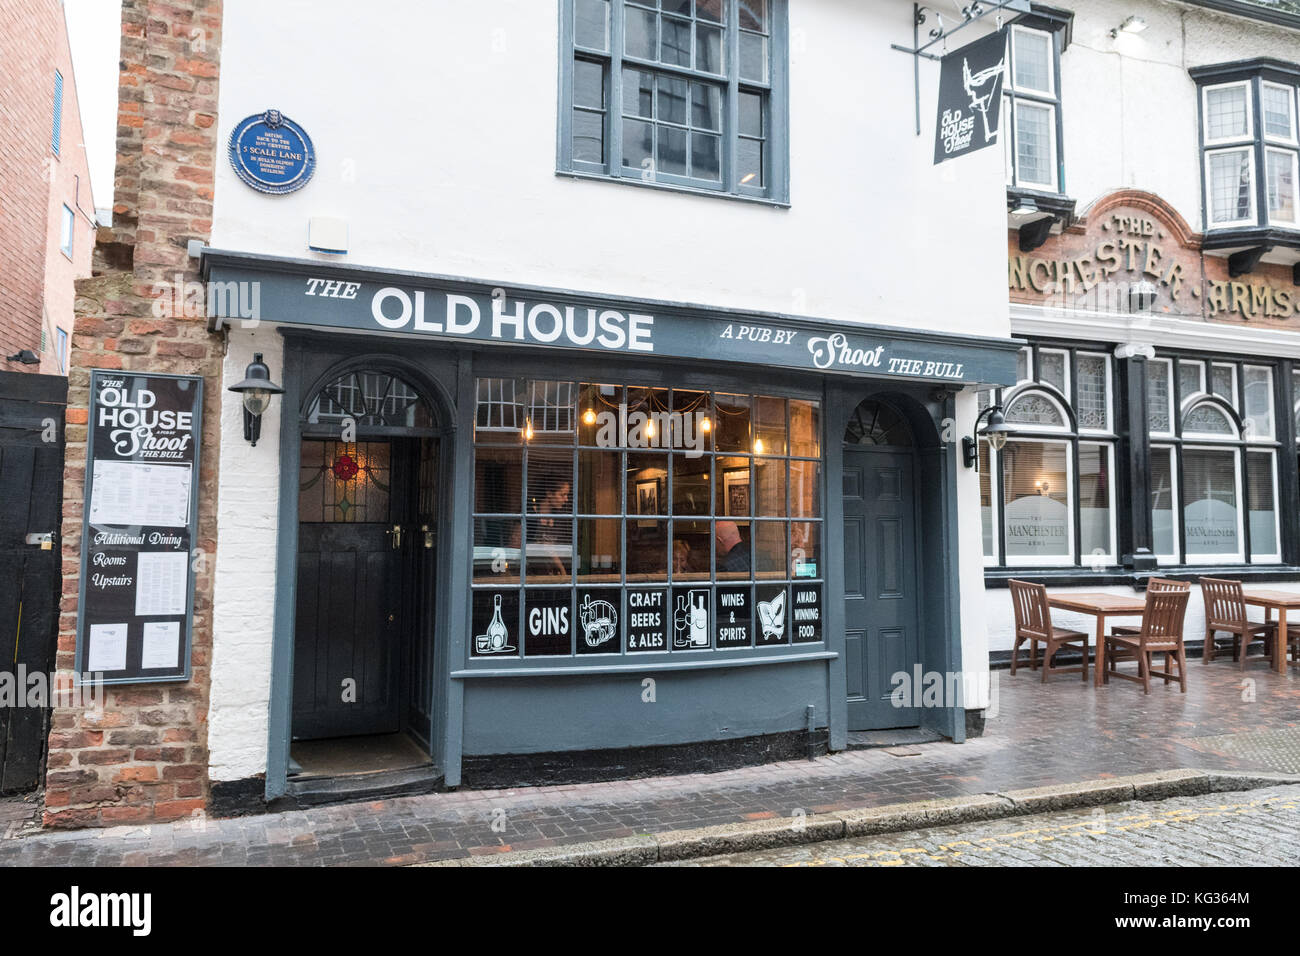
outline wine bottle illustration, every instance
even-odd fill
[[[502,597],[499,593],[493,596],[493,616],[484,634],[476,635],[475,640],[476,648],[479,653],[500,653],[515,650],[509,643],[509,634],[502,618]]]
[[[690,623],[690,646],[695,647],[707,647],[709,643],[708,632],[707,591],[691,591]]]

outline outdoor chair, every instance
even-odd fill
[[[1157,578],[1153,577],[1147,580],[1146,591],[1186,591],[1190,593],[1190,583],[1171,579]],[[1141,632],[1141,624],[1137,625],[1115,625],[1112,629],[1113,634],[1124,636],[1135,636]],[[1166,655],[1165,666],[1166,670],[1172,670],[1172,655]]]
[[[1233,642],[1233,658],[1244,670],[1248,647],[1256,641],[1265,641],[1265,657],[1271,659],[1272,638],[1276,630],[1276,623],[1248,621],[1241,582],[1235,580],[1207,578],[1199,578],[1206,611],[1206,634],[1203,649],[1203,663],[1208,664],[1215,656],[1215,633],[1219,631],[1231,633]]]
[[[1106,639],[1106,667],[1102,679],[1107,684],[1112,676],[1143,684],[1144,693],[1149,694],[1151,676],[1161,677],[1167,685],[1171,680],[1178,680],[1182,694],[1186,692],[1186,665],[1183,635],[1183,626],[1191,589],[1165,590],[1148,588],[1142,624],[1137,635],[1118,633],[1116,628]],[[1137,660],[1139,672],[1135,675],[1119,672],[1117,664],[1132,660]],[[1153,671],[1152,656],[1158,654],[1165,654],[1166,671]],[[1171,665],[1176,662],[1178,671],[1175,675]]]
[[[1081,672],[1083,681],[1087,681],[1088,659],[1088,636],[1083,632],[1055,627],[1051,621],[1046,586],[1013,579],[1008,582],[1015,616],[1015,632],[1011,663],[1011,675],[1016,674],[1020,644],[1029,641],[1031,670],[1037,668],[1037,649],[1039,641],[1045,645],[1041,680],[1045,684],[1049,674]],[[1052,661],[1055,654],[1064,647],[1075,647],[1081,652],[1082,662],[1079,667],[1053,667]]]

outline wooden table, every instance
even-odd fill
[[[1270,621],[1273,609],[1278,612],[1277,628],[1273,656],[1273,663],[1275,671],[1285,674],[1287,670],[1287,620],[1288,610],[1300,609],[1300,594],[1266,589],[1253,589],[1243,592],[1244,604],[1262,608],[1266,611],[1266,621]],[[1245,646],[1240,653],[1245,654]]]
[[[1054,593],[1048,592],[1048,607],[1096,616],[1094,686],[1100,687],[1103,682],[1105,667],[1105,636],[1107,618],[1141,616],[1145,609],[1145,597],[1093,592]],[[1293,606],[1300,607],[1300,596],[1295,596],[1297,603]],[[1087,651],[1085,646],[1085,661]]]

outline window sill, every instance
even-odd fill
[[[1144,581],[1152,577],[1158,577],[1195,582],[1198,577],[1223,577],[1239,579],[1252,584],[1272,582],[1300,582],[1300,567],[1278,564],[1266,565],[1164,565],[1150,572],[1136,572],[1117,567],[1095,572],[1076,567],[1064,568],[986,568],[984,577],[986,590],[1006,588],[1009,579],[1027,580],[1053,587],[1075,587],[1129,585],[1136,588]]]
[[[1249,225],[1237,225],[1235,226],[1213,226],[1208,229],[1203,240],[1203,248],[1207,251],[1230,249],[1252,246],[1279,246],[1293,248],[1300,248],[1300,227],[1271,225],[1267,226]]]
[[[678,659],[670,660],[671,655],[654,654],[632,655],[636,659],[629,661],[621,655],[609,655],[620,658],[621,662],[601,664],[572,663],[573,658],[554,658],[555,663],[546,666],[544,658],[524,659],[518,662],[520,666],[505,667],[497,666],[486,667],[472,666],[452,672],[451,678],[459,680],[468,679],[618,674],[742,667],[830,660],[839,656],[835,651],[822,650],[779,653],[767,653],[760,656],[708,657],[685,661],[680,659],[681,652],[677,652]]]
[[[792,206],[788,200],[780,200],[772,198],[732,193],[669,183],[657,182],[563,169],[557,169],[555,175],[572,179],[634,186],[703,197],[735,201],[783,209],[787,209]]]

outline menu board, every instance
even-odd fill
[[[130,683],[189,680],[192,632],[193,582],[203,383],[202,377],[92,370],[91,383],[76,666],[79,682]]]

